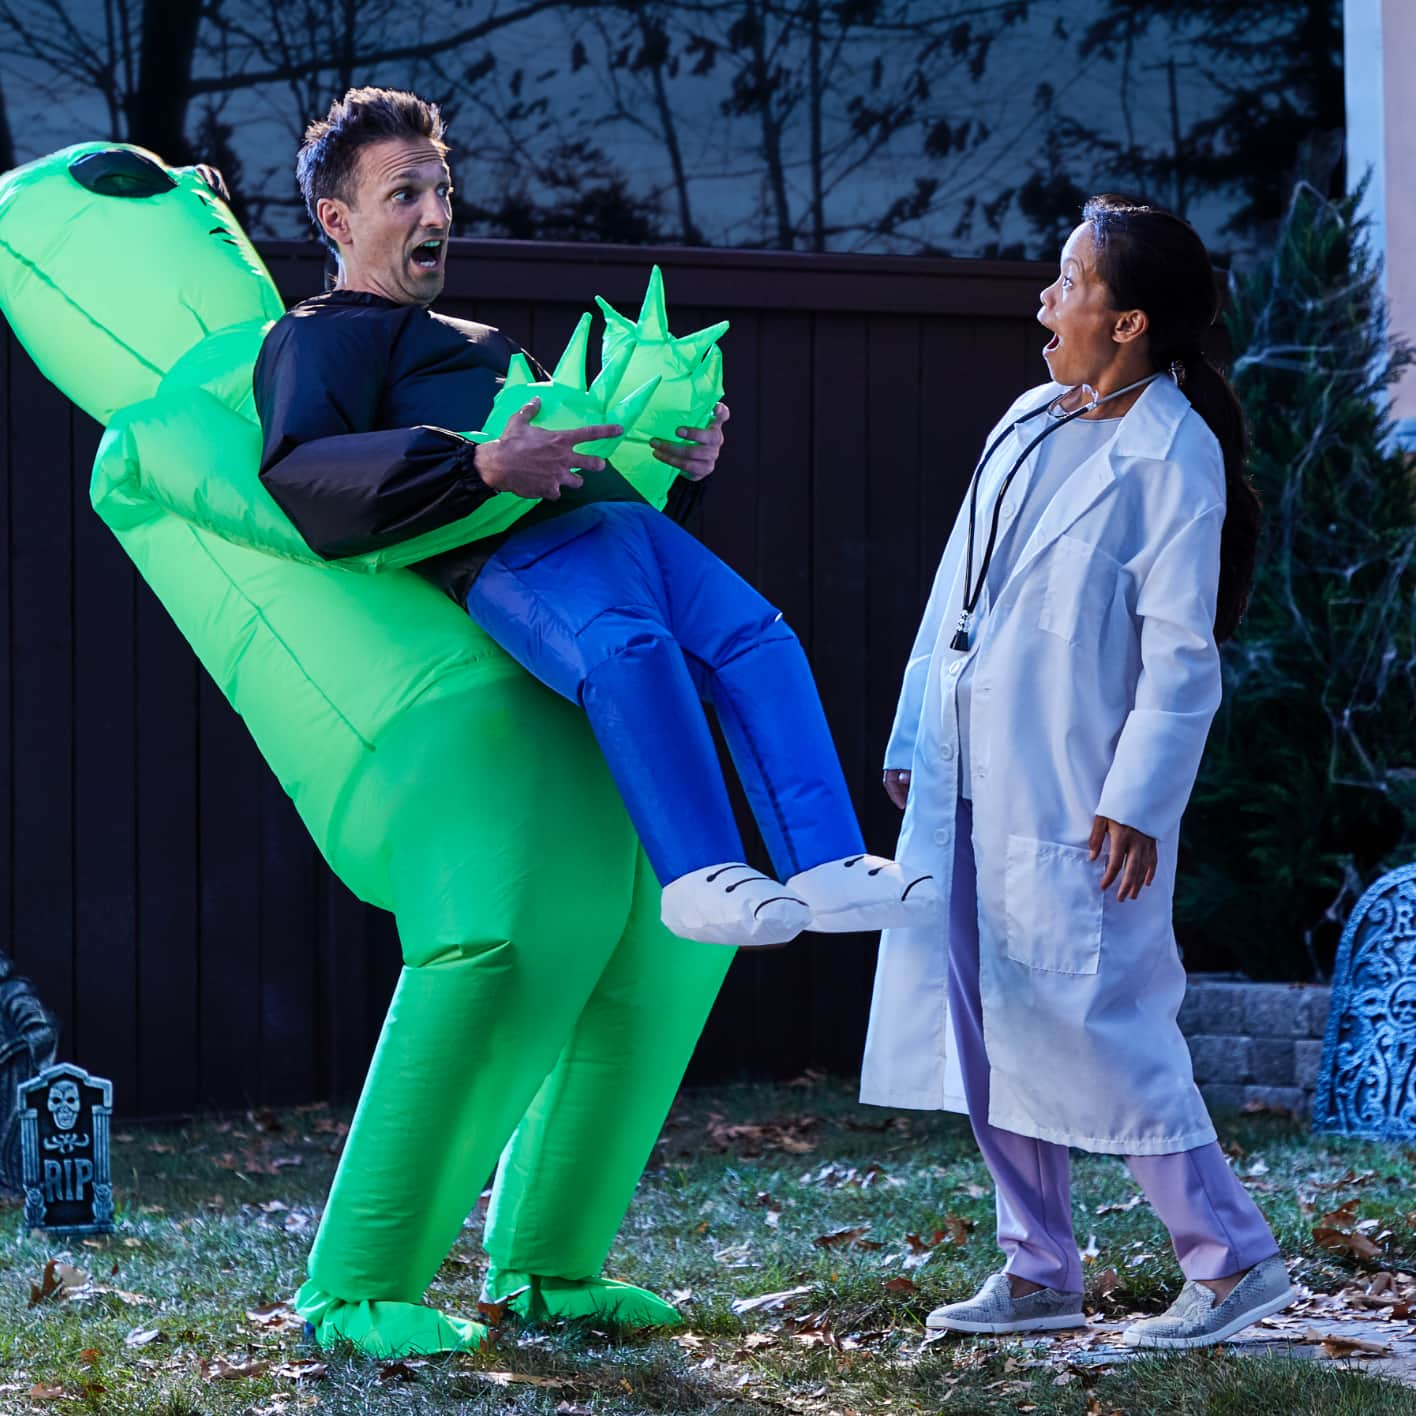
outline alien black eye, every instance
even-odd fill
[[[132,149],[116,148],[91,153],[77,159],[69,165],[70,175],[84,187],[100,195],[133,198],[148,198],[174,189],[176,184],[166,171],[151,159]]]

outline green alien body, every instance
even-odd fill
[[[262,487],[250,372],[266,331],[284,308],[265,268],[204,169],[172,169],[139,148],[83,143],[0,177],[0,307],[44,374],[105,427],[92,478],[91,500],[246,724],[331,867],[359,898],[395,912],[405,961],[297,1301],[323,1342],[346,1338],[379,1357],[477,1345],[482,1327],[422,1305],[421,1298],[502,1155],[487,1225],[488,1293],[544,1314],[591,1314],[636,1324],[672,1321],[674,1310],[650,1293],[597,1278],[732,953],[674,938],[658,922],[659,891],[581,713],[523,673],[449,598],[401,566],[508,526],[532,503],[500,494],[463,521],[351,562],[324,563],[310,551]],[[586,388],[587,315],[549,385],[514,369],[480,437],[492,437],[531,395],[543,398],[538,424],[626,423],[616,462],[659,505],[673,474],[648,456],[647,438],[708,418],[722,385],[716,331],[671,340],[657,271],[638,326],[611,311],[603,373]],[[553,863],[556,889],[537,886]]]

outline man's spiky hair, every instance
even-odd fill
[[[391,139],[428,139],[444,157],[449,149],[444,139],[445,127],[438,105],[405,91],[368,87],[351,89],[332,104],[326,116],[309,123],[296,159],[296,176],[310,218],[325,245],[334,253],[338,250],[323,229],[315,211],[321,197],[351,201],[360,149],[370,144]]]

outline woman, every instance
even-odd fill
[[[883,1105],[966,1110],[997,1187],[998,1240],[1008,1260],[975,1297],[931,1312],[930,1328],[995,1333],[1081,1326],[1083,1274],[1070,1220],[1068,1146],[1122,1156],[1171,1234],[1187,1283],[1170,1311],[1126,1330],[1131,1345],[1191,1348],[1217,1342],[1291,1301],[1292,1291],[1272,1233],[1221,1154],[1175,1017],[1186,986],[1170,923],[1179,827],[1221,691],[1218,644],[1234,632],[1247,599],[1259,521],[1258,499],[1243,475],[1244,427],[1232,390],[1201,352],[1218,304],[1209,256],[1194,230],[1170,213],[1115,196],[1092,198],[1062,252],[1059,277],[1040,296],[1050,382],[1023,395],[995,429],[945,551],[906,675],[886,760],[885,789],[906,814],[897,858],[934,873],[948,902],[947,926],[884,933],[864,1066],[862,1100]]]

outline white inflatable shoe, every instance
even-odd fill
[[[741,862],[731,862],[698,870],[677,878],[664,887],[661,898],[661,921],[680,938],[736,946],[767,946],[785,944],[811,925],[812,911],[808,903],[774,879]]]
[[[938,919],[941,901],[933,875],[911,871],[896,861],[872,855],[857,855],[822,864],[791,876],[785,890],[806,900],[813,913],[809,929],[820,932],[852,932],[927,925]]]

